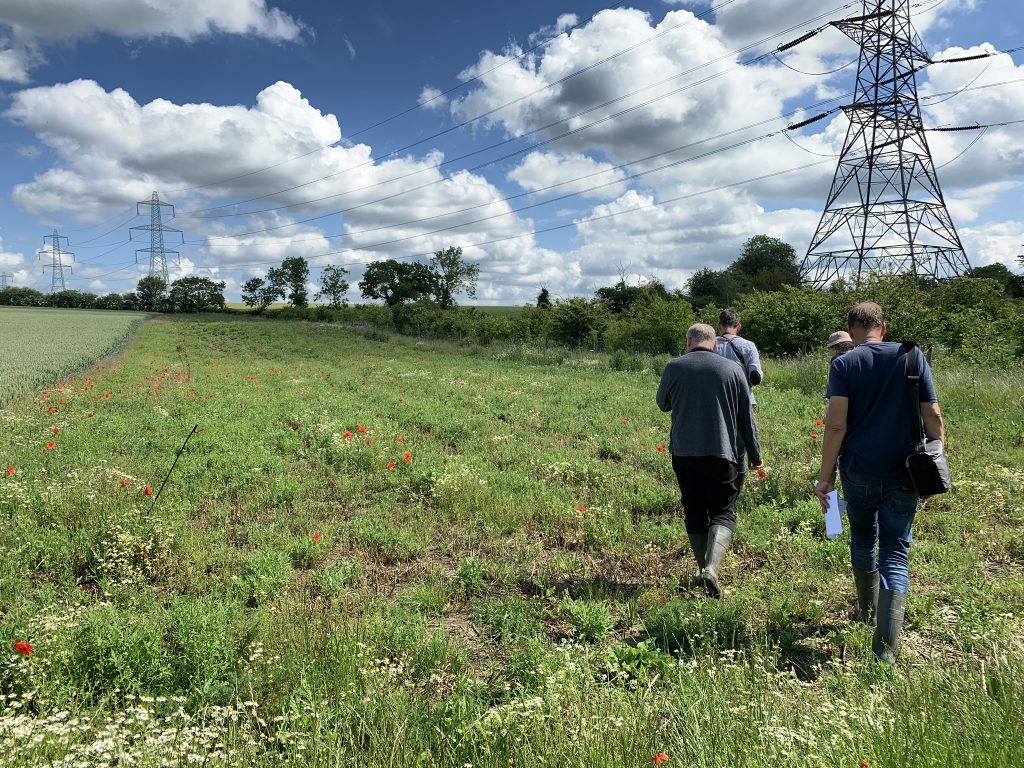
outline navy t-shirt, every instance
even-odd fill
[[[907,379],[907,353],[901,344],[879,342],[863,344],[833,360],[830,367],[827,397],[841,396],[849,399],[847,426],[840,457],[840,470],[892,481],[909,481],[905,461],[919,439],[920,404],[913,402],[913,390]],[[914,350],[919,356],[919,399],[922,404],[938,402],[930,367],[920,350]]]

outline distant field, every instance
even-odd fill
[[[118,312],[71,309],[0,307],[0,408],[20,397],[61,380],[118,351],[148,316],[143,313]]]

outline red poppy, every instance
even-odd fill
[[[95,415],[91,412],[89,412],[85,415],[89,418],[91,418]]]
[[[823,426],[824,424],[825,423],[821,420],[816,420],[815,423],[816,426]]]
[[[364,444],[368,446],[372,445],[372,441],[369,437],[364,440]]]
[[[51,450],[55,449],[56,445],[57,444],[51,441],[47,443],[47,450]]]
[[[394,462],[390,462],[386,465],[388,470],[393,469],[394,469],[396,465]]]
[[[367,432],[367,430],[364,426],[358,425],[357,426],[357,431],[361,434],[363,434]]]
[[[623,418],[619,420],[621,424],[625,425],[629,423],[628,419]]]
[[[405,438],[403,437],[398,437],[397,442],[399,443],[403,443],[405,442]]]
[[[15,467],[11,466],[7,466],[6,469],[6,473],[9,475],[14,475],[16,471]]]
[[[404,402],[404,398],[399,397],[398,399],[397,397],[397,402]]]
[[[859,764],[859,768],[870,768],[870,765],[868,760],[866,759],[862,759]]]
[[[108,399],[110,397],[111,393],[110,392],[106,392],[102,394],[102,396],[104,399]]]
[[[406,452],[404,455],[403,459],[405,463],[411,463],[413,459],[412,455],[410,452]]]
[[[47,412],[49,413],[53,413],[58,412],[58,408],[52,406],[47,408]]]
[[[144,490],[144,494],[147,496],[151,496],[153,493],[153,489],[151,486],[147,485]]]
[[[765,479],[767,475],[766,469],[762,468],[758,468],[757,473],[758,477],[761,479]]]
[[[809,436],[811,440],[818,440],[819,436],[818,434],[812,434]]]
[[[586,511],[585,510],[584,506],[578,506],[577,509],[577,511],[582,512]]]
[[[351,432],[346,432],[342,435],[344,439],[349,439],[353,437],[353,433]]]
[[[665,450],[665,446],[663,445],[658,445],[656,448],[659,453],[663,453]]]
[[[659,766],[669,760],[669,756],[663,752],[661,752],[654,755],[652,759],[652,763],[657,766]]]
[[[317,543],[319,543],[321,539],[320,533],[319,532],[315,532],[312,536],[312,540]]]
[[[122,479],[119,480],[119,487],[121,488],[125,488],[129,484],[128,480],[122,478]]]
[[[55,426],[52,430],[52,432],[55,436],[56,435],[60,433],[60,429],[56,427]]]
[[[30,655],[34,650],[34,646],[30,643],[23,641],[18,641],[13,643],[14,650],[23,655],[26,656]]]

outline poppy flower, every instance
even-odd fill
[[[403,459],[405,463],[411,463],[413,458],[411,453],[407,451],[404,455]]]
[[[52,432],[55,436],[56,435],[60,433],[60,429],[56,427],[55,426],[52,430]]]
[[[9,475],[14,475],[16,471],[15,467],[11,466],[7,466],[6,469],[6,473]]]
[[[349,439],[353,437],[354,436],[352,432],[346,432],[342,435],[344,439]]]
[[[665,449],[665,445],[658,445],[656,448],[659,453],[664,453]]]
[[[386,465],[388,470],[393,469],[394,469],[396,465],[394,462],[390,462]]]
[[[95,415],[91,412],[89,412],[86,414],[87,418],[91,418]]]
[[[866,759],[862,759],[859,764],[859,768],[870,768],[870,765],[868,760]]]
[[[368,446],[372,445],[372,441],[369,437],[364,440],[364,444]]]
[[[144,490],[144,494],[147,496],[151,496],[153,493],[153,489],[151,486],[147,485]]]
[[[821,420],[816,420],[815,423],[816,426],[823,426],[824,424],[825,423]]]
[[[809,436],[811,440],[818,440],[819,437],[818,434],[812,434]]]
[[[403,443],[405,442],[405,438],[403,437],[398,437],[397,442],[399,443]]]
[[[26,656],[30,655],[34,650],[34,646],[30,643],[23,641],[18,641],[13,643],[14,650],[23,655]]]
[[[629,420],[627,419],[623,418],[619,420],[621,424],[625,425],[629,423]]]
[[[357,431],[361,434],[363,434],[367,432],[367,430],[364,426],[358,425],[357,426]]]
[[[316,543],[320,543],[321,537],[319,532],[314,532],[312,536],[312,540]]]
[[[47,443],[47,450],[51,450],[55,449],[56,445],[56,443],[51,441]]]
[[[49,413],[53,413],[58,412],[58,408],[52,406],[47,408],[47,412]]]
[[[757,473],[758,477],[761,479],[765,479],[767,475],[766,469],[762,468],[758,468]]]
[[[664,752],[660,752],[653,756],[652,761],[653,765],[659,766],[669,760],[669,756]]]
[[[582,512],[586,511],[585,510],[584,506],[578,506],[577,509],[577,511]]]
[[[122,479],[119,480],[119,487],[121,488],[125,488],[129,484],[128,480],[122,478]]]

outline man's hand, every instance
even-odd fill
[[[827,495],[835,489],[835,480],[834,476],[827,480],[818,480],[815,485],[814,492],[818,499],[823,511],[827,511],[828,507],[828,502]]]
[[[748,456],[747,462],[749,470],[758,470],[763,469],[763,461],[759,462],[755,462]]]

